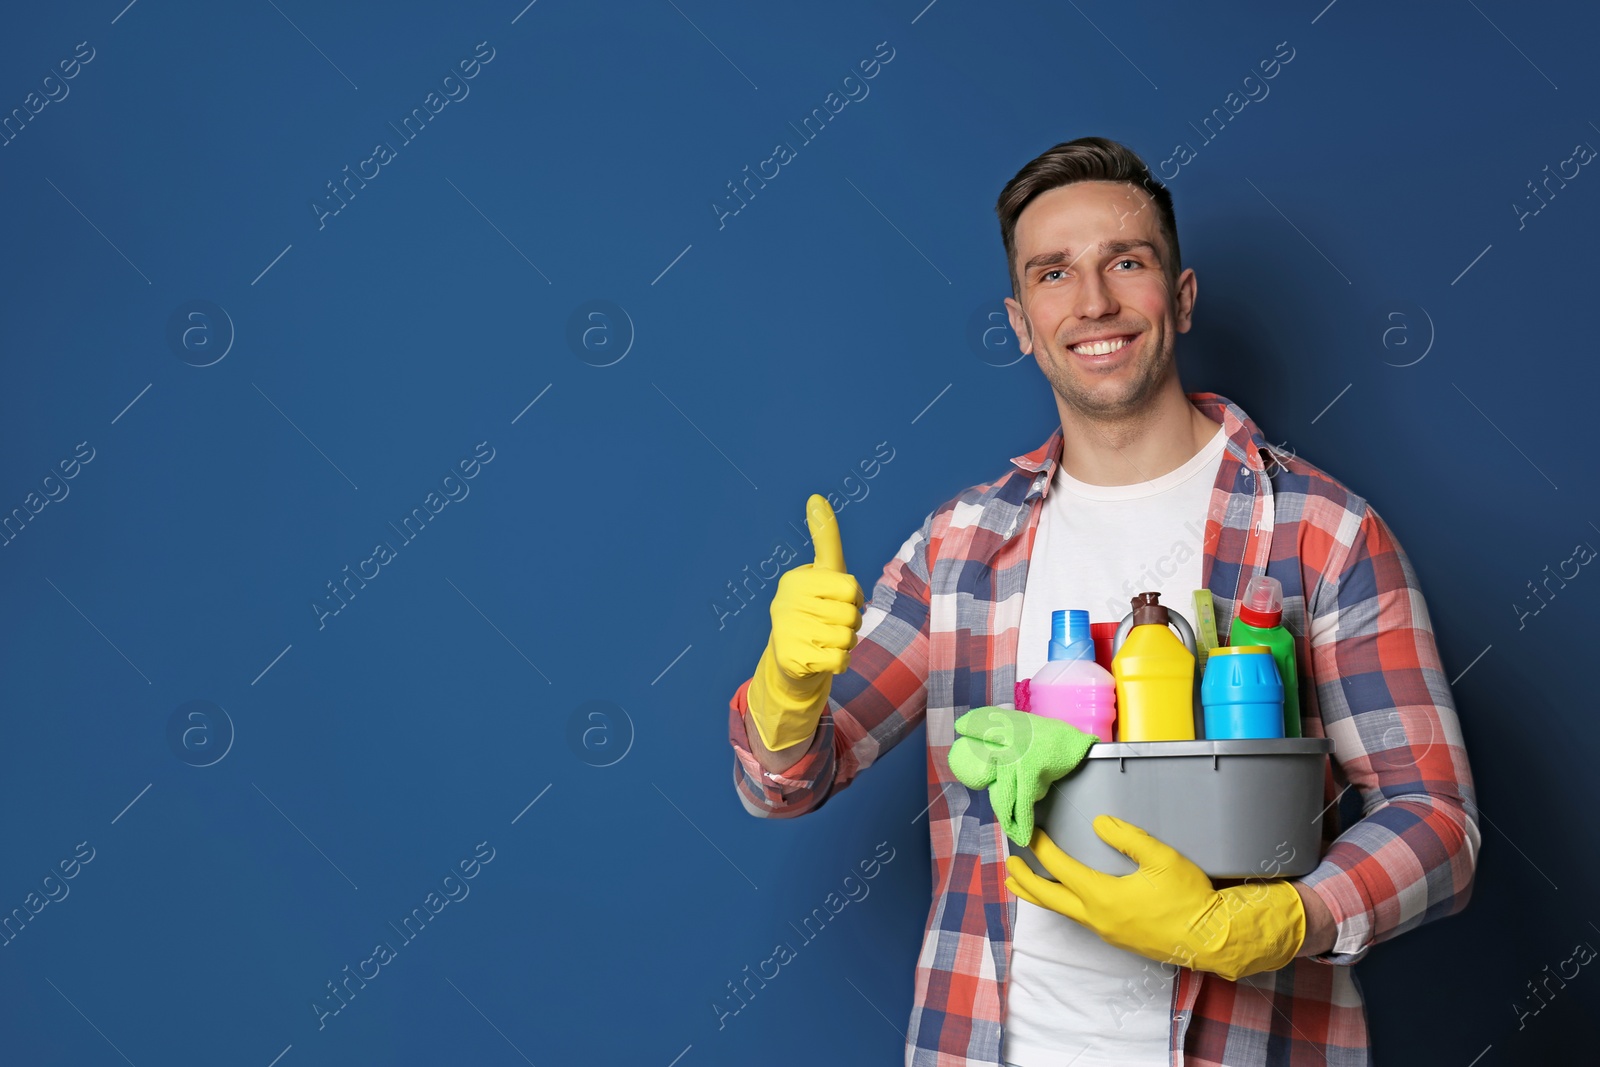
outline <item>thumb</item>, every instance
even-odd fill
[[[836,517],[826,498],[819,494],[813,494],[808,498],[806,507],[808,527],[812,538],[815,555],[815,569],[846,573],[839,528]]]

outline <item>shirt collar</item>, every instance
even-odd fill
[[[1264,449],[1270,454],[1274,452],[1257,425],[1238,405],[1220,394],[1209,392],[1186,393],[1191,403],[1212,421],[1220,423],[1227,438],[1226,452],[1249,471],[1264,472],[1268,466],[1261,453]],[[1059,424],[1046,441],[1034,450],[1012,458],[1010,462],[1022,471],[1036,475],[1024,499],[1025,504],[1046,493],[1060,463],[1064,434]]]

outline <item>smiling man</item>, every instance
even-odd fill
[[[905,1063],[930,1067],[1006,1063],[1024,1067],[1370,1065],[1365,1007],[1351,967],[1375,944],[1467,906],[1480,845],[1474,789],[1455,710],[1418,581],[1398,541],[1370,503],[1301,457],[1279,454],[1243,409],[1215,392],[1184,393],[1175,362],[1176,335],[1190,330],[1198,292],[1194,270],[1182,270],[1171,197],[1129,148],[1091,136],[1055,146],[1026,165],[1003,189],[997,207],[1012,282],[1011,325],[1053,390],[1061,425],[991,482],[970,487],[932,511],[884,568],[869,603],[845,567],[836,519],[820,496],[807,502],[817,561],[785,572],[772,602],[773,633],[753,675],[729,701],[735,789],[757,817],[788,818],[816,810],[925,721],[933,899],[916,968]],[[1217,890],[1189,860],[1120,824],[1110,827],[1140,870],[1096,882],[1081,900],[1012,860],[989,792],[964,786],[948,764],[958,719],[973,709],[1011,703],[1014,685],[1044,665],[1053,610],[1087,605],[1107,623],[1121,617],[1092,606],[1127,601],[1124,581],[1148,573],[1165,604],[1187,604],[1194,589],[1210,589],[1224,638],[1249,578],[1266,573],[1282,583],[1284,625],[1294,634],[1304,735],[1335,740],[1325,787],[1324,855],[1309,875],[1265,883],[1201,945],[1193,931],[1216,917]],[[1353,786],[1365,815],[1340,833],[1336,799]],[[1172,962],[1175,934],[1200,949]],[[1196,553],[1187,532],[1203,521],[1204,540]]]

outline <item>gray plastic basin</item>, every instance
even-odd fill
[[[1176,849],[1215,879],[1296,877],[1311,872],[1320,861],[1325,766],[1335,742],[1326,738],[1284,738],[1280,739],[1096,743],[1075,770],[1055,783],[1035,807],[1035,821],[1062,851],[1095,870],[1118,876],[1133,872],[1137,864],[1099,839],[1091,821],[1103,812],[1139,827]],[[1031,850],[1007,840],[1011,852],[1022,857],[1037,874],[1051,878]]]

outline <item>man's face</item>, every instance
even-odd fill
[[[1012,326],[1024,352],[1033,355],[1061,401],[1084,416],[1100,420],[1122,419],[1147,410],[1174,371],[1175,334],[1188,331],[1197,287],[1193,270],[1185,270],[1174,285],[1164,267],[1169,251],[1160,233],[1157,207],[1146,191],[1127,183],[1089,181],[1053,188],[1033,199],[1019,217],[1014,233],[1020,299],[1005,299]],[[1098,355],[1106,346],[1079,352],[1073,346],[1102,338],[1123,342],[1119,350]]]

